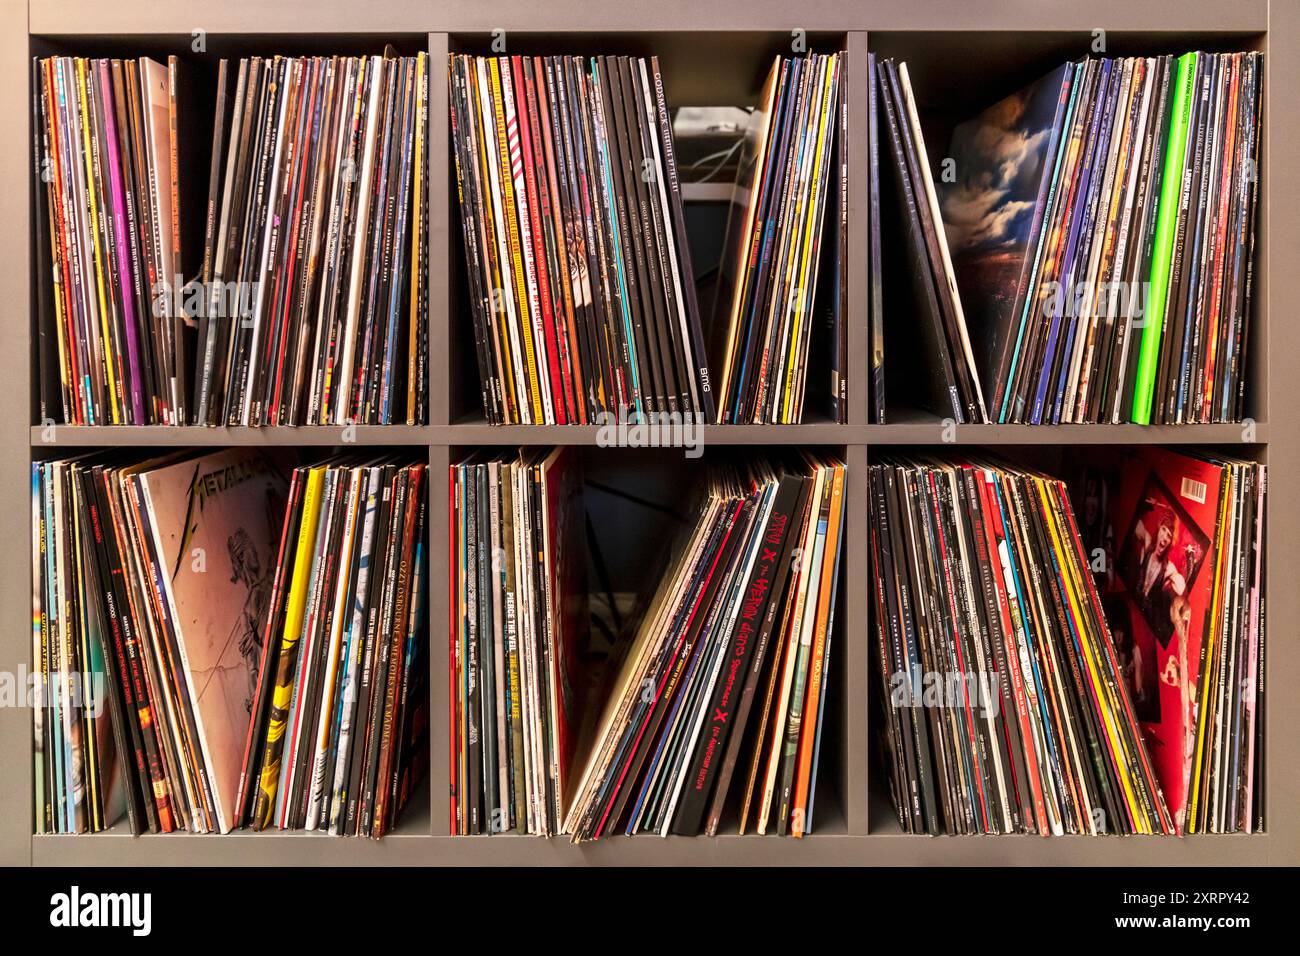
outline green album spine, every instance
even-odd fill
[[[1142,331],[1132,410],[1132,421],[1139,424],[1149,424],[1155,375],[1165,316],[1171,263],[1181,199],[1187,129],[1192,100],[1192,78],[1195,73],[1198,54],[1193,52],[1179,56],[1170,131],[1167,143],[1156,224],[1145,321]]]

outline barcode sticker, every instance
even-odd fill
[[[1181,496],[1185,498],[1201,504],[1205,503],[1207,491],[1207,486],[1205,482],[1199,481],[1186,476],[1181,479]]]

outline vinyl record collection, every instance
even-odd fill
[[[201,455],[185,452],[137,462],[109,453],[32,465],[33,655],[48,705],[34,708],[36,833],[100,831],[115,824],[125,808],[131,832],[227,832],[237,823],[235,802],[266,604],[275,567],[275,539],[287,489],[282,469],[275,461],[249,449]]]
[[[478,57],[455,55],[449,61],[451,123],[469,289],[485,415],[490,423],[585,424],[606,413],[627,419],[666,412],[712,421],[714,408],[687,241],[669,117],[657,59],[618,57]]]
[[[40,274],[37,299],[41,419],[72,424],[270,425],[423,422],[427,419],[427,55],[411,57],[259,57],[217,64],[213,133],[200,135],[194,81],[183,61],[51,59],[33,61],[33,149],[40,180],[35,190]],[[206,206],[198,209],[198,146],[210,142]]]
[[[379,836],[386,831],[427,764],[428,716],[424,618],[423,465],[335,463],[289,470],[278,458],[245,449],[206,454],[178,452],[141,462],[106,453],[33,465],[33,653],[49,706],[35,709],[36,832],[80,832],[113,826],[125,811],[131,832],[227,832],[249,822]]]
[[[803,58],[777,58],[770,69],[745,142],[724,246],[723,275],[715,300],[713,326],[715,334],[726,333],[720,347],[724,362],[719,391],[719,421],[727,423],[797,423],[802,421],[808,373],[817,363],[809,362],[810,348],[826,345],[831,419],[845,422],[847,397],[847,325],[841,313],[847,280],[847,259],[842,253],[847,225],[846,165],[835,145],[846,137],[847,101],[840,93],[843,54],[809,55]],[[829,321],[824,329],[813,318],[821,259],[827,258]],[[827,226],[828,193],[835,198]],[[814,344],[814,337],[830,340]]]
[[[429,732],[426,585],[427,466],[395,458],[369,459],[348,456],[294,469],[265,619],[265,638],[254,681],[239,789],[233,807],[235,821],[258,830],[273,826],[379,838],[391,828],[427,769]]]
[[[904,832],[921,834],[1018,833],[1172,833],[1176,830],[1147,751],[1063,483],[1042,475],[990,463],[900,458],[871,466],[870,483],[876,666],[885,729],[881,739],[898,819]]]
[[[164,449],[107,448],[127,431],[78,431],[64,452],[31,450],[30,492],[33,833],[305,831],[381,839],[424,797],[433,741],[448,741],[451,835],[524,834],[583,843],[609,836],[810,835],[819,777],[851,777],[853,695],[871,707],[872,778],[906,835],[1186,835],[1266,832],[1266,465],[1222,450],[1113,444],[1134,425],[1230,425],[1269,401],[1251,377],[1266,330],[1255,330],[1265,62],[1258,51],[1060,58],[1059,44],[998,67],[958,97],[918,67],[942,57],[898,30],[879,43],[914,60],[865,53],[858,98],[846,52],[783,54],[744,38],[749,106],[705,109],[677,129],[698,163],[680,162],[658,56],[448,55],[444,144],[429,54],[132,58],[34,57],[30,63],[36,421],[43,425],[195,426],[130,434]],[[664,432],[629,432],[611,470],[651,483],[669,502],[601,484],[595,447],[451,448],[446,499],[429,525],[430,472],[422,448],[305,454],[282,447],[183,448],[201,428],[234,428],[232,442],[288,444],[289,426],[429,425],[431,244],[449,238],[429,213],[440,148],[451,152],[465,266],[436,322],[471,322],[483,414],[488,425],[737,424],[848,423],[850,377],[873,425],[928,413],[952,424],[1125,425],[1125,430],[1059,430],[1004,453],[865,449],[855,428],[753,456],[714,448],[679,491]],[[831,678],[839,604],[863,600],[867,678]],[[448,599],[447,710],[431,713],[429,613]],[[653,510],[608,533],[583,488]],[[850,372],[850,263],[863,267],[859,350],[867,367]],[[866,147],[853,215],[865,247],[849,258],[849,146]],[[660,562],[641,562],[639,535],[676,520]],[[731,202],[705,211],[682,195],[719,200],[712,179],[736,166]],[[686,211],[710,298],[701,316]],[[674,72],[698,47],[672,38],[664,61]],[[851,496],[846,465],[817,441],[865,463]],[[852,496],[866,512],[857,540],[844,534]],[[447,548],[445,572],[430,568],[428,547]],[[604,536],[626,548],[605,566]]]
[[[762,463],[715,467],[693,528],[685,535],[612,676],[590,751],[575,773],[575,788],[567,806],[563,831],[579,842],[612,833],[716,834],[729,802],[739,804],[739,831],[801,836],[812,829],[816,774],[827,697],[844,512],[844,466],[837,461],[806,456],[791,470]]]
[[[38,295],[41,420],[78,424],[184,424],[189,401],[183,323],[173,308],[173,296],[160,293],[182,275],[180,194],[176,171],[186,139],[179,135],[177,93],[182,65],[172,56],[166,66],[148,58],[118,60],[55,57],[33,60],[33,158],[37,172],[35,220],[40,277]]]
[[[1121,676],[1129,691],[1168,805],[1180,833],[1252,832],[1264,830],[1263,706],[1265,634],[1262,555],[1266,466],[1216,455],[1140,447],[1110,456],[1092,455],[1074,491],[1080,504],[1085,548],[1106,558],[1096,576],[1113,638]]]
[[[950,151],[958,175],[940,186],[940,202],[993,420],[1001,422],[1209,423],[1239,420],[1243,413],[1245,356],[1251,308],[1260,157],[1262,54],[1244,53],[1090,59],[1067,64],[955,128]]]
[[[869,55],[872,86],[868,99],[868,142],[885,151],[883,158],[873,150],[869,176],[871,191],[870,233],[871,291],[868,313],[872,347],[871,400],[876,422],[884,423],[886,391],[894,402],[910,402],[963,424],[987,422],[985,399],[975,361],[923,133],[907,65]],[[884,279],[908,274],[911,279],[906,293],[893,282]],[[880,163],[889,167],[888,187],[881,187]]]
[[[564,800],[581,711],[578,651],[587,629],[584,549],[581,537],[583,526],[581,460],[572,449],[526,451],[515,458],[474,458],[451,467],[451,649],[451,731],[452,832],[458,835],[515,830],[545,836],[561,832]]]
[[[257,57],[241,60],[236,72],[223,61],[219,75],[202,276],[210,307],[199,317],[195,391],[196,423],[260,425],[424,423],[427,415],[427,173],[428,57],[423,53],[410,57]],[[243,298],[236,309],[220,301],[233,284]]]

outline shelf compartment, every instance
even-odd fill
[[[599,670],[622,640],[628,640],[626,612],[652,583],[646,580],[647,569],[654,568],[682,525],[695,525],[696,515],[687,512],[690,490],[704,480],[704,470],[709,462],[764,456],[781,457],[767,448],[735,446],[706,449],[702,458],[685,458],[684,449],[580,449],[586,529],[579,532],[586,557],[586,578],[592,621],[588,634],[577,635],[580,661],[593,694],[604,689]],[[850,832],[853,795],[847,787],[851,774],[846,770],[857,749],[848,718],[856,692],[849,679],[856,641],[847,613],[850,602],[847,585],[854,571],[853,519],[860,509],[849,503],[852,487],[847,485],[840,577],[831,639],[812,836]],[[447,693],[450,676],[448,655],[438,650],[446,647],[450,584],[444,572],[431,582],[435,618],[431,630],[435,721],[436,833],[450,833],[446,783],[450,783],[447,702],[436,695]],[[735,834],[737,800],[748,752],[742,753],[718,834]],[[611,834],[595,842],[635,847],[649,837]],[[591,737],[583,735],[575,752],[575,773],[580,773]],[[451,447],[448,462],[460,461],[479,447]],[[446,476],[431,488],[436,500],[448,500]],[[524,837],[519,832],[480,837],[491,842]],[[853,450],[838,444],[826,450],[842,459]],[[853,479],[853,455],[849,455],[847,479]],[[711,839],[702,835],[687,839],[702,843]],[[595,713],[605,703],[592,698]],[[567,842],[568,837],[555,837],[550,842]],[[620,611],[617,619],[608,609],[612,606]]]
[[[255,56],[348,56],[379,55],[390,49],[400,56],[428,52],[428,35],[423,33],[261,33],[237,34],[197,31],[193,34],[102,35],[98,36],[55,34],[31,35],[27,47],[32,57],[65,56],[100,58],[150,57],[165,66],[169,56],[176,56],[183,68],[177,94],[181,141],[178,172],[184,273],[187,280],[198,280],[203,249],[219,60],[230,60],[230,91],[232,96],[240,59]],[[29,330],[30,423],[41,423],[40,400],[39,311],[33,294]],[[189,332],[187,375],[193,385],[198,334]],[[54,393],[50,418],[63,418],[58,388],[58,370],[52,369]],[[36,247],[36,223],[30,223],[29,255],[39,264],[42,251]],[[33,283],[50,283],[49,275],[33,275]]]
[[[1050,29],[1009,31],[946,29],[887,29],[870,31],[867,46],[879,58],[892,58],[907,65],[930,161],[936,176],[948,157],[954,127],[1017,91],[1022,90],[1065,62],[1088,57],[1150,56],[1198,51],[1216,52],[1267,51],[1268,42],[1262,28],[1245,19],[1210,31],[1188,22],[1186,31],[1121,28],[1072,30]],[[1254,286],[1245,344],[1243,422],[1268,420],[1269,298],[1267,284],[1269,197],[1272,127],[1269,69],[1266,56],[1263,83],[1264,110],[1260,131],[1262,138],[1259,203],[1255,221]],[[890,355],[900,347],[899,331],[907,321],[921,321],[925,314],[918,308],[912,317],[892,311],[900,296],[888,288],[902,281],[885,272],[885,350],[887,421],[905,420],[930,414],[896,404],[890,369]],[[888,140],[883,112],[881,121],[881,177],[888,186]],[[887,267],[890,241],[901,242],[905,236],[883,235]],[[980,82],[971,82],[972,56],[978,56]],[[968,323],[976,313],[969,298],[964,301]],[[982,381],[988,402],[992,383]],[[1108,26],[1102,19],[1095,26]]]
[[[684,106],[756,106],[774,56],[791,55],[794,38],[789,30],[716,32],[667,31],[590,33],[544,33],[507,29],[496,47],[493,33],[453,33],[447,36],[448,52],[483,56],[504,55],[609,55],[658,56],[669,111]],[[445,354],[431,348],[437,381],[437,363],[445,361],[448,420],[482,419],[483,411],[454,161],[448,156],[444,195],[437,170],[431,177],[434,203],[443,203],[442,211],[431,207],[432,220],[444,215],[447,229],[447,309]],[[688,227],[704,343],[714,344],[712,285],[706,275],[718,258],[719,235],[713,225],[687,213]],[[849,49],[847,32],[807,32],[798,51],[826,52]],[[816,382],[829,380],[818,362],[808,372],[813,391],[806,406],[810,410],[818,408]],[[718,380],[724,356],[710,351],[708,358],[714,381]],[[840,89],[848,90],[852,74],[847,74]],[[431,317],[435,329],[439,320],[436,312]],[[439,109],[437,97],[431,107]]]
[[[1065,482],[1090,561],[1095,559],[1084,517],[1077,509],[1080,481],[1093,476],[1087,472],[1097,459],[1096,448],[1104,461],[1119,464],[1109,456],[1124,449],[1124,443],[1104,442],[1087,447],[1052,444],[992,444],[945,453],[931,445],[872,450],[871,457],[893,457],[893,453],[927,455],[957,462],[980,454],[992,461],[1041,472]],[[859,600],[865,604],[862,613],[870,623],[867,680],[869,703],[867,711],[869,750],[866,775],[867,833],[872,836],[906,837],[905,842],[926,843],[928,833],[905,834],[894,809],[884,747],[885,726],[880,697],[883,692],[880,684],[874,595],[876,568],[869,549],[863,560],[868,567],[865,585],[873,590]],[[1247,839],[1258,846],[1268,839],[1268,832],[1258,833],[1211,834],[1201,833],[1180,837],[1165,836],[1131,836],[1120,842],[1112,833],[1093,838],[1080,835],[1053,836],[1050,841],[1035,842],[1089,841],[1129,846],[1135,841],[1153,843],[1206,844],[1208,840],[1221,847],[1226,840]],[[1260,443],[1217,444],[1200,443],[1197,447],[1211,453],[1268,464],[1270,448]],[[1031,834],[996,834],[940,835],[934,842],[945,844],[981,839],[998,844],[1023,840]],[[1263,771],[1255,785],[1267,787],[1272,762],[1282,760],[1281,747],[1268,732],[1265,722]],[[1270,553],[1276,550],[1271,533],[1265,528],[1262,562],[1267,583]],[[1270,527],[1275,521],[1273,494],[1266,499],[1265,522]],[[1263,597],[1265,621],[1276,600],[1266,585]],[[1271,657],[1277,638],[1264,644],[1270,655],[1261,650],[1261,664]],[[1104,607],[1115,592],[1103,590],[1097,595]],[[1266,793],[1264,820],[1275,806]],[[999,848],[988,862],[999,862],[1006,851]],[[1117,544],[1112,560],[1122,562],[1123,552]],[[1129,529],[1115,527],[1111,529],[1116,540]],[[1100,518],[1096,528],[1112,523],[1111,515]],[[1267,722],[1267,708],[1257,710],[1257,719]],[[1140,426],[1124,426],[1142,431],[1151,430]],[[1018,849],[1012,855],[1023,861]],[[1184,450],[1179,446],[1170,446],[1173,451]],[[933,785],[939,800],[938,782]],[[1092,534],[1106,537],[1100,530]],[[891,522],[899,516],[890,513]]]

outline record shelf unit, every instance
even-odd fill
[[[4,136],[0,144],[0,255],[7,334],[0,359],[1,540],[14,550],[0,585],[0,670],[22,676],[30,666],[30,561],[28,517],[29,462],[90,448],[277,445],[325,450],[346,441],[339,428],[44,427],[37,419],[34,242],[29,90],[30,56],[48,54],[186,56],[193,61],[265,53],[378,53],[387,42],[403,53],[430,51],[430,425],[359,427],[349,438],[362,445],[426,447],[432,472],[430,608],[432,747],[427,805],[411,809],[382,841],[336,839],[318,834],[238,831],[226,836],[129,836],[124,827],[90,836],[32,836],[31,713],[24,707],[0,707],[0,863],[45,865],[296,864],[940,865],[945,864],[1280,864],[1300,861],[1300,696],[1287,690],[1300,683],[1300,592],[1290,576],[1300,564],[1300,394],[1295,378],[1300,336],[1293,305],[1300,293],[1300,133],[1290,96],[1300,87],[1300,6],[1288,0],[1096,0],[1090,3],[1036,0],[800,0],[659,0],[649,3],[513,0],[323,0],[147,3],[142,0],[0,0]],[[489,53],[500,39],[509,53],[654,53],[660,57],[671,105],[753,105],[770,57],[789,50],[793,38],[815,51],[847,50],[849,423],[706,427],[705,446],[821,446],[843,455],[848,465],[846,546],[832,672],[817,826],[809,837],[616,837],[585,845],[511,835],[461,838],[448,835],[446,576],[440,573],[447,544],[447,465],[458,453],[475,448],[571,444],[635,471],[641,450],[598,448],[594,427],[486,426],[478,406],[453,171],[450,166],[445,57],[451,51]],[[1151,444],[1216,446],[1268,462],[1270,474],[1266,566],[1272,570],[1268,601],[1267,787],[1268,833],[1178,838],[921,837],[900,834],[872,754],[870,623],[865,466],[879,447],[986,446],[1022,462],[1049,462],[1066,446]],[[987,103],[1066,59],[1100,51],[1111,54],[1250,49],[1266,50],[1264,161],[1247,412],[1251,426],[945,426],[933,417],[902,411],[886,425],[868,425],[867,400],[866,52],[872,50],[908,61],[925,115],[937,123],[963,100]],[[191,51],[200,30],[207,50]]]

